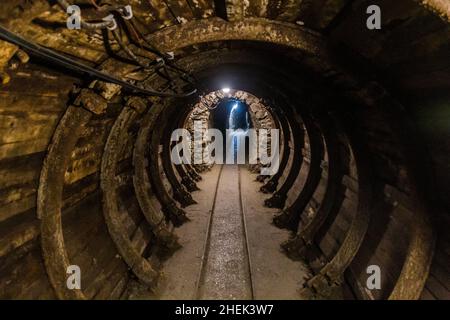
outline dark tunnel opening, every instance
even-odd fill
[[[223,139],[223,161],[226,162],[228,153],[232,153],[231,157],[234,163],[238,163],[238,154],[241,147],[243,148],[244,158],[244,163],[249,163],[249,152],[250,142],[249,144],[248,130],[253,128],[253,124],[248,109],[249,108],[247,104],[238,99],[232,98],[225,98],[210,109],[212,109],[209,122],[210,127],[218,130],[222,133]]]

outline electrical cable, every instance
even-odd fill
[[[119,85],[128,90],[146,95],[164,97],[187,97],[197,92],[197,89],[193,89],[192,91],[182,94],[162,92],[151,89],[142,88],[98,70],[73,60],[52,50],[46,48],[27,40],[12,32],[0,25],[0,38],[8,42],[15,44],[32,55],[36,56],[58,65],[79,73],[87,74],[92,77],[108,82]]]
[[[148,65],[145,65],[139,61],[138,57],[134,54],[132,50],[127,47],[123,42],[119,33],[117,29],[111,31],[113,35],[114,38],[119,45],[122,50],[134,61],[140,66],[147,69]]]
[[[108,17],[103,18],[104,22],[97,22],[95,23],[87,22],[80,18],[80,23],[82,28],[88,29],[91,30],[95,30],[107,28],[115,28],[116,24],[115,20],[110,16],[106,16]],[[57,0],[58,4],[64,9],[66,13],[68,9],[71,5],[68,1],[64,0]]]
[[[173,56],[166,53],[161,52],[153,46],[139,30],[136,25],[133,18],[125,22],[130,25],[134,32],[134,33],[138,35],[138,41],[141,46],[142,46],[142,41],[147,45],[142,47],[152,53],[157,55],[161,58],[164,59],[166,65],[171,68],[183,74],[189,78],[181,78],[191,84],[195,83],[195,79],[187,79],[192,77],[188,72],[181,68],[176,65],[175,63],[167,61],[165,60],[173,60]],[[134,39],[129,39],[132,40]]]

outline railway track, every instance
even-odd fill
[[[175,230],[182,247],[165,263],[163,270],[165,281],[158,299],[210,299],[214,300],[235,299],[245,300],[274,299],[299,299],[297,290],[308,271],[301,262],[291,260],[280,251],[280,243],[288,239],[289,232],[275,227],[272,223],[272,217],[278,210],[264,206],[264,199],[259,191],[260,183],[255,181],[255,177],[242,166],[234,165],[216,166],[210,171],[203,174],[203,180],[199,182],[200,191],[192,193],[197,204],[185,208],[190,221]]]
[[[221,167],[215,191],[213,207],[209,219],[207,236],[205,241],[203,257],[198,279],[196,297],[198,299],[254,299],[251,262],[246,226],[246,220],[241,188],[240,169],[238,165],[227,165]]]

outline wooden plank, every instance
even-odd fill
[[[108,293],[110,294],[105,295],[105,299],[114,300],[122,299],[121,298],[125,291],[129,282],[129,277],[127,276],[123,276],[119,281],[113,289]],[[100,292],[96,298],[98,297],[98,299],[103,299],[104,295]]]
[[[26,243],[36,238],[40,232],[39,228],[39,224],[37,220],[33,220],[35,221],[26,222],[19,225],[15,227],[11,228],[10,232],[6,233],[2,233],[2,237],[0,239],[0,257],[3,257],[9,254]]]
[[[2,269],[0,281],[0,297],[3,299],[13,299],[18,297],[23,292],[24,292],[37,281],[47,278],[41,255],[41,251],[39,247],[37,247],[29,252],[21,259],[11,266],[4,269]],[[45,290],[49,287],[41,287],[41,293],[45,295]]]
[[[350,0],[304,0],[300,5],[300,11],[298,16],[298,20],[303,22],[308,28],[323,30],[334,20],[349,1]]]
[[[248,6],[248,1],[246,4],[244,1],[238,0],[225,0],[226,2],[226,6],[227,16],[229,21],[239,21],[244,19],[247,6]]]
[[[278,20],[289,22],[296,22],[297,19],[300,13],[303,0],[283,0],[283,4],[278,13],[276,17],[277,21]]]
[[[144,218],[141,212],[137,201],[130,191],[130,193],[126,195],[122,193],[120,197],[122,199],[119,203],[119,208],[122,213],[121,221],[124,227],[127,232],[129,238],[131,239],[136,230]]]
[[[102,217],[101,208],[98,202],[100,195],[98,192],[91,196],[87,197],[76,205],[63,211],[63,217],[62,221],[63,227],[63,235],[65,240],[67,252],[70,260],[74,259],[86,246],[88,244],[92,237],[94,237],[103,221]]]
[[[50,140],[51,134],[48,134],[48,137],[39,138],[25,141],[19,141],[7,144],[0,145],[0,159],[10,158],[42,152],[46,150]]]
[[[23,291],[19,293],[15,299],[38,300],[53,300],[57,299],[55,294],[51,285],[46,277],[41,277],[35,281]]]
[[[101,157],[98,156],[102,154],[105,143],[111,127],[111,119],[107,119],[103,121],[95,121],[96,126],[89,125],[83,133],[71,154],[71,161],[68,165],[65,175],[65,184],[72,184],[100,170]]]
[[[124,289],[129,277],[127,268],[125,264],[120,259],[116,259],[106,265],[104,269],[99,273],[94,281],[90,285],[86,290],[86,294],[96,300],[103,300],[108,299],[114,294],[113,291],[117,291],[115,292],[116,298],[118,298]]]
[[[320,248],[324,254],[328,259],[331,259],[334,254],[336,253],[340,246],[339,244],[333,236],[329,233],[327,233],[320,242],[319,245]]]
[[[13,158],[3,159],[0,160],[0,190],[10,187],[14,186],[18,186],[29,183],[35,181],[37,182],[39,178],[41,166],[43,161],[44,153],[36,153],[26,156]]]
[[[9,232],[3,233],[3,236],[0,240],[0,257],[8,255],[22,246],[26,243],[37,238],[40,232],[39,221],[34,219],[35,212],[30,210],[31,220],[27,220],[16,225],[8,226]],[[96,215],[82,215],[81,217],[74,213],[75,209],[80,208],[79,202],[84,199],[84,200],[90,202],[89,198],[85,198],[87,194],[92,194],[93,189],[81,193],[85,196],[80,200],[78,193],[64,198],[63,207],[73,206],[72,208],[66,209],[63,213],[64,222],[66,226],[70,226],[69,228],[65,228],[65,239],[69,246],[69,247],[77,242],[73,240],[73,236],[71,232],[72,228],[71,227],[79,223],[89,226],[89,228],[79,229],[89,231],[89,229],[102,221],[101,214],[97,215],[97,223],[93,219]],[[12,217],[26,211],[23,207],[21,209],[16,211]],[[31,209],[35,207],[35,197],[33,197],[30,205]],[[81,233],[76,233],[79,238]],[[4,210],[2,206],[0,210]],[[82,209],[81,212],[85,213]],[[18,204],[17,207],[21,207]]]
[[[115,263],[118,261],[123,264],[122,260],[117,258],[117,252],[114,243],[112,243],[105,225],[100,223],[99,228],[93,234],[93,236],[87,244],[71,261],[71,263],[79,265],[82,273],[82,284],[83,292],[88,298],[92,298],[94,292],[89,289],[92,285],[103,281],[102,271],[109,265]]]
[[[80,80],[70,75],[65,74],[61,71],[56,71],[45,66],[35,64],[32,59],[28,64],[22,64],[15,70],[10,82],[7,85],[0,87],[0,95],[6,99],[10,96],[14,98],[19,98],[17,102],[20,103],[21,98],[28,98],[43,99],[48,98],[67,99],[69,93],[74,83],[79,83]],[[0,100],[0,105],[3,105],[3,101]],[[24,87],[28,89],[25,92],[23,89]],[[40,105],[45,106],[45,104],[36,103]]]
[[[445,288],[432,274],[428,277],[427,283],[426,281],[426,286],[430,291],[437,299],[444,300],[450,300],[450,291]]]
[[[0,207],[0,222],[2,222],[18,214],[26,211],[36,207],[36,193],[34,193],[18,201],[15,201],[7,204]]]
[[[422,294],[420,300],[436,300],[436,297],[431,293],[427,287],[426,286],[422,292]]]
[[[195,18],[200,19],[205,19],[213,16],[214,14],[214,9],[213,0],[187,0],[192,10],[195,17]]]
[[[8,91],[0,91],[0,115],[8,115],[8,113],[18,113],[23,112],[23,116],[27,116],[28,113],[39,114],[62,114],[66,106],[65,102],[67,98],[66,96],[62,97],[56,96],[30,94],[26,92],[11,92],[8,87]],[[61,87],[53,89],[55,94],[61,94]],[[27,87],[31,84],[25,83],[23,87]]]
[[[189,21],[194,19],[194,16],[189,4],[186,0],[164,0],[169,9],[169,10],[178,22],[179,23],[185,23]]]
[[[21,21],[16,21],[10,26],[11,30],[20,34],[26,34],[26,38],[48,48],[54,49],[79,59],[91,62],[99,62],[106,54],[101,41],[95,40],[93,34],[80,30],[70,30],[66,28],[51,28],[56,22],[64,26],[67,16],[65,12],[58,6],[55,6],[44,12],[33,20],[41,23],[33,23],[25,24]]]
[[[131,240],[133,245],[137,248],[137,251],[141,254],[143,254],[145,250],[150,243],[152,239],[152,234],[149,229],[148,225],[146,221],[143,221],[136,230]]]
[[[177,22],[175,18],[170,11],[169,7],[167,5],[164,1],[156,0],[148,0],[148,1],[150,5],[150,9],[152,16],[152,18],[162,27],[160,28],[164,27],[171,26],[177,23]]]
[[[17,114],[10,113],[7,115],[3,112],[0,116],[0,145],[9,144],[31,140],[47,138],[50,139],[60,115],[54,114],[56,115],[25,113],[15,113]]]

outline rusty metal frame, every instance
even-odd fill
[[[280,166],[278,172],[271,176],[267,182],[262,186],[261,185],[260,191],[267,194],[275,192],[278,186],[279,181],[286,170],[290,170],[287,167],[291,151],[289,146],[289,142],[291,141],[292,137],[291,133],[291,129],[284,113],[281,109],[277,109],[278,112],[274,112],[275,116],[274,117],[277,121],[281,128],[281,132],[283,139],[283,153],[282,151]],[[261,180],[260,176],[258,176],[257,180]]]
[[[187,189],[190,192],[192,192],[200,190],[196,183],[197,179],[201,180],[201,177],[196,173],[198,177],[193,178],[188,174],[187,169],[186,169],[184,164],[179,164],[181,165],[175,165],[175,169],[177,170],[179,177],[180,175],[181,182]],[[175,122],[174,123],[174,127],[176,124],[177,128],[183,128],[185,124],[185,122],[191,112],[191,109],[187,108],[184,111],[179,114]]]
[[[192,197],[192,196],[177,179],[171,160],[170,136],[174,127],[177,123],[177,117],[176,110],[172,110],[179,106],[171,104],[162,115],[159,122],[166,124],[165,126],[161,125],[157,129],[153,131],[153,134],[157,134],[160,138],[162,146],[161,156],[163,169],[172,188],[173,198],[180,203],[183,208],[197,203]],[[174,118],[169,117],[174,115]]]
[[[111,237],[124,260],[139,280],[150,287],[156,284],[160,274],[151,263],[138,252],[128,237],[122,222],[117,199],[117,188],[116,173],[121,149],[125,141],[124,136],[128,128],[139,114],[135,109],[129,107],[125,107],[117,118],[111,130],[107,140],[102,158],[101,169],[100,183],[103,194],[103,211],[106,223]]]
[[[311,152],[311,156],[309,168],[306,180],[302,190],[294,202],[280,214],[273,218],[273,223],[280,228],[285,228],[295,232],[297,232],[300,220],[304,210],[315,191],[320,181],[322,174],[322,169],[321,164],[324,154],[324,147],[322,135],[320,134],[320,130],[314,122],[306,116],[304,116],[304,123],[309,139],[309,143]]]
[[[41,242],[44,261],[48,276],[56,295],[60,299],[87,299],[81,290],[72,290],[68,289],[66,284],[67,278],[67,269],[70,264],[64,242],[63,229],[61,218],[62,196],[64,184],[64,177],[70,157],[72,151],[84,126],[88,123],[93,114],[87,110],[79,107],[69,106],[59,123],[52,138],[41,172],[37,198],[37,214],[41,221]]]
[[[338,130],[331,119],[326,115],[318,117],[321,123],[322,133],[328,157],[328,164],[327,183],[324,196],[322,200],[319,208],[313,218],[297,232],[296,236],[283,243],[282,247],[286,254],[293,259],[305,259],[307,249],[313,245],[316,235],[327,220],[334,219],[342,204],[345,196],[345,188],[342,184],[342,180],[345,173],[348,172],[349,161],[342,161],[343,150],[349,148],[339,140],[337,134]]]
[[[161,101],[157,101],[150,109],[151,116],[145,118],[141,124],[141,127],[138,134],[137,142],[139,142],[141,150],[145,150],[144,154],[136,153],[134,154],[140,157],[144,156],[148,162],[148,166],[145,171],[152,186],[152,189],[162,206],[162,209],[168,219],[170,219],[175,226],[179,226],[189,220],[184,211],[180,208],[178,208],[175,202],[171,197],[165,187],[160,174],[159,153],[159,136],[151,133],[155,127],[158,119],[161,115],[166,106]]]
[[[356,213],[341,245],[330,261],[324,266],[320,270],[316,275],[307,281],[304,288],[300,290],[300,294],[305,297],[324,298],[332,298],[336,291],[344,281],[344,272],[351,263],[358,252],[361,245],[364,239],[369,225],[370,217],[374,207],[374,200],[372,167],[369,160],[367,151],[364,145],[354,128],[354,124],[344,123],[346,133],[349,143],[349,147],[352,151],[355,157],[358,177],[358,204]]]
[[[158,113],[158,109],[162,106],[157,104],[147,111],[142,120],[142,125],[135,142],[133,153],[133,162],[134,168],[133,183],[136,196],[140,207],[147,221],[153,229],[153,233],[154,233],[160,246],[172,252],[181,246],[178,243],[178,238],[169,230],[169,226],[166,222],[166,219],[159,207],[155,206],[151,198],[154,193],[147,172],[147,166],[148,162],[145,156],[147,143],[147,138],[151,129],[151,125],[147,125],[152,122]]]
[[[294,151],[292,163],[287,176],[281,187],[273,194],[271,198],[265,200],[264,203],[267,207],[276,208],[280,209],[284,208],[288,193],[294,184],[301,170],[303,163],[303,157],[302,150],[304,146],[305,135],[305,131],[304,129],[297,120],[293,111],[288,108],[287,115],[291,120],[289,123],[293,138],[293,145],[299,149],[299,150]]]

